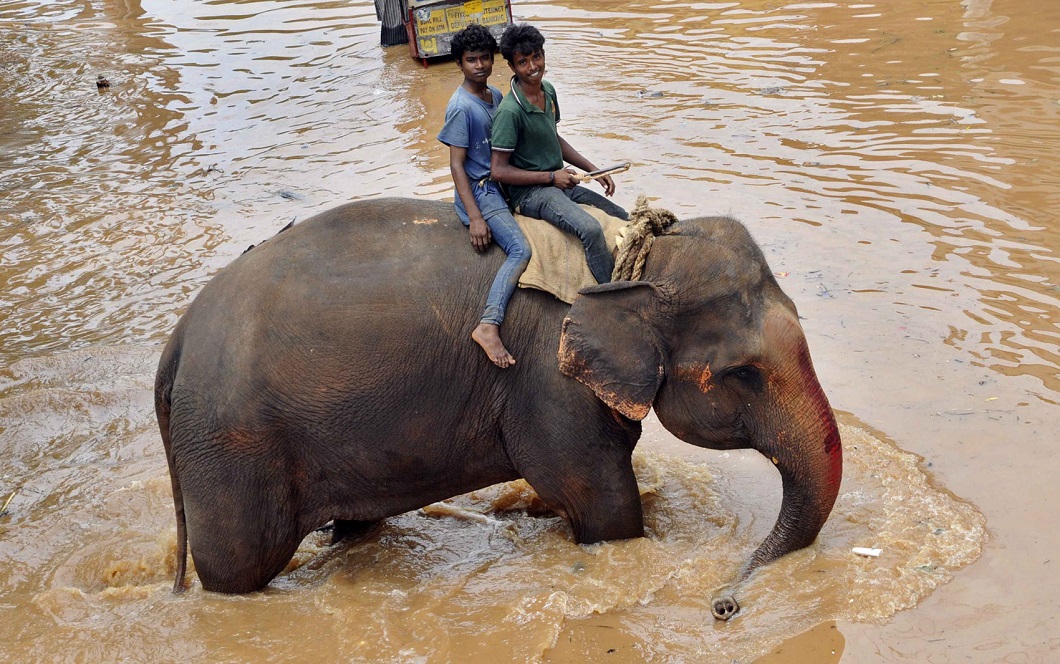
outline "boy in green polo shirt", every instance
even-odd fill
[[[545,70],[544,37],[536,28],[524,24],[510,26],[501,37],[500,50],[513,71],[511,90],[501,103],[494,117],[492,129],[491,178],[508,186],[512,209],[528,216],[542,219],[578,237],[584,246],[589,268],[598,283],[610,282],[614,261],[598,221],[579,207],[580,203],[594,206],[614,217],[628,220],[628,212],[605,197],[579,185],[575,171],[563,168],[565,162],[585,171],[596,171],[596,166],[580,154],[558,134],[557,124],[560,120],[560,109],[554,87],[542,78]],[[608,197],[614,193],[615,185],[609,175],[598,179]]]

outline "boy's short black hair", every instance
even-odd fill
[[[485,51],[491,54],[497,51],[497,41],[488,29],[476,23],[472,23],[455,34],[451,42],[451,55],[460,63],[465,52],[474,52]]]
[[[511,25],[503,34],[500,43],[500,49],[503,56],[509,63],[513,63],[517,54],[530,55],[543,50],[545,39],[538,29],[528,24]]]

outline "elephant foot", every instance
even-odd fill
[[[363,521],[335,519],[332,526],[332,545],[344,542],[352,544],[363,540],[374,534],[382,522],[380,521]]]
[[[727,621],[739,611],[739,604],[731,594],[726,594],[713,599],[711,603],[711,612],[715,619],[722,621]]]

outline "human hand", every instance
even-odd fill
[[[469,231],[471,244],[476,252],[481,253],[487,249],[492,239],[490,229],[481,216],[475,218],[471,218],[470,221]]]
[[[612,179],[608,174],[599,178],[598,177],[598,181],[605,190],[605,195],[609,197],[613,195],[616,187]]]
[[[581,182],[581,176],[577,174],[574,170],[569,168],[559,170],[554,172],[554,180],[553,185],[561,189],[570,189],[577,185]]]

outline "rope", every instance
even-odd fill
[[[638,198],[630,217],[630,222],[625,228],[612,276],[612,281],[625,280],[638,281],[642,276],[646,259],[655,238],[677,221],[676,216],[668,210],[648,208],[648,198],[642,194]]]

